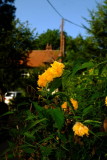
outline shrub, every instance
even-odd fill
[[[57,76],[48,81],[47,80],[46,73],[42,80],[46,80],[46,85],[39,85],[38,96],[36,101],[30,101],[27,103],[27,107],[29,103],[29,108],[25,108],[22,110],[17,109],[12,116],[16,117],[16,121],[14,126],[10,130],[11,137],[11,142],[9,142],[10,149],[7,156],[19,158],[23,160],[42,160],[51,160],[55,159],[60,160],[96,160],[101,159],[105,160],[107,157],[106,146],[107,148],[107,105],[106,101],[107,89],[107,80],[106,73],[107,69],[104,61],[100,64],[95,64],[91,62],[87,62],[79,66],[78,64],[71,69],[71,70],[66,68],[68,67],[63,65],[62,70],[60,76]],[[23,102],[18,105],[23,107]],[[53,93],[57,88],[59,91]],[[38,77],[41,78],[41,76]]]

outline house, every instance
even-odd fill
[[[64,47],[65,39],[63,31],[63,19],[62,22],[60,36],[60,49],[58,50],[53,50],[51,45],[47,44],[46,47],[46,49],[44,50],[32,50],[29,54],[27,61],[27,68],[28,66],[26,73],[22,74],[26,77],[26,76],[29,77],[30,75],[28,71],[28,68],[34,68],[47,66],[45,65],[48,64],[52,63],[56,60],[60,62],[62,62],[62,58],[64,57]],[[35,91],[31,86],[27,86],[27,93],[28,93],[33,96],[35,95]],[[59,90],[57,89],[51,94],[53,94]]]
[[[46,65],[44,64],[49,64],[56,60],[60,61],[61,63],[62,59],[63,55],[64,57],[64,41],[63,26],[63,21],[62,19],[62,24],[60,36],[60,49],[58,50],[52,50],[52,46],[47,44],[46,47],[46,49],[44,50],[33,50],[29,53],[27,65],[29,67],[38,67]]]
[[[50,48],[50,47],[47,43],[46,50],[35,50],[31,51],[31,53],[29,55],[28,59],[27,66],[32,67],[36,67],[43,66],[48,63],[51,63],[56,60],[61,56],[60,51],[61,50],[52,50],[52,48]]]

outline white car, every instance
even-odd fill
[[[17,91],[8,91],[7,93],[6,91],[4,98],[4,102],[7,104],[9,104],[11,101],[12,100],[18,96],[21,96],[21,92]]]

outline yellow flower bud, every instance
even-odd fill
[[[71,98],[70,100],[74,108],[74,110],[77,110],[78,108],[78,103],[75,99]]]
[[[107,107],[107,95],[105,98],[105,104]]]
[[[67,106],[67,102],[64,102],[61,106],[61,108],[65,111],[69,110],[68,109]]]

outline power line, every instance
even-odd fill
[[[81,28],[84,28],[82,26],[75,23],[63,17],[59,12],[52,4],[49,0],[47,0],[47,1],[57,14],[66,21],[72,24]]]
[[[79,27],[84,28],[82,26],[75,23],[69,20],[64,18],[64,20],[70,23]]]
[[[47,1],[55,11],[62,19],[63,17],[56,9],[50,2],[49,0],[47,0]]]

